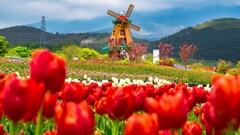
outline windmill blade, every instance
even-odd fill
[[[107,13],[108,14],[111,16],[116,17],[114,18],[118,18],[120,15],[111,10],[108,10]]]
[[[138,31],[140,30],[140,27],[133,24],[128,24],[131,26],[129,27],[135,30]]]
[[[129,18],[133,10],[134,6],[135,5],[130,4],[130,5],[125,16],[125,17]]]

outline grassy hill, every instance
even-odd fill
[[[174,54],[177,58],[178,54],[179,46],[183,44],[184,43],[197,45],[198,49],[198,50],[194,56],[194,58],[198,59],[211,60],[217,60],[222,59],[235,62],[240,60],[240,21],[239,19],[229,18],[225,18],[221,19],[215,19],[211,21],[200,24],[194,27],[190,27],[182,30],[181,31],[170,36],[164,38],[159,41],[155,41],[155,45],[154,46],[156,49],[158,42],[169,43],[175,46]]]
[[[134,38],[135,43],[141,43],[146,44],[148,48],[148,52],[152,52],[153,49],[156,49],[160,42],[173,44],[175,48],[174,53],[174,57],[179,58],[178,52],[179,50],[179,46],[184,43],[197,45],[198,50],[194,56],[195,59],[203,60],[207,60],[218,61],[219,59],[223,59],[229,61],[235,62],[240,60],[240,19],[230,18],[224,18],[220,19],[215,19],[208,22],[191,27],[186,28],[172,35],[156,41],[146,41],[148,40]],[[74,44],[95,49],[100,52],[102,52],[102,47],[106,46],[106,40],[110,37],[110,33],[74,33],[64,34],[54,33],[56,34],[46,32],[46,46],[51,50],[56,50],[60,48],[65,45]],[[23,45],[32,48],[41,46],[39,45],[41,30],[36,28],[25,26],[18,26],[2,29],[0,29],[0,35],[5,36],[10,43],[14,45]]]
[[[51,50],[56,50],[60,48],[65,45],[72,44],[80,45],[81,46],[95,49],[100,52],[102,51],[102,47],[106,46],[107,44],[106,42],[110,36],[110,33],[77,33],[61,34],[57,33],[53,34],[54,33],[45,32],[46,42],[46,46]],[[40,40],[41,30],[33,27],[27,26],[15,26],[17,27],[12,27],[8,28],[0,29],[0,35],[1,35],[5,36],[10,43],[14,46],[20,45],[29,47],[31,48],[38,47],[41,45],[39,44]],[[141,43],[149,45],[150,41],[134,38],[135,43]]]

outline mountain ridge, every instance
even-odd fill
[[[152,50],[157,48],[160,42],[165,43],[171,44],[175,47],[174,52],[174,57],[179,57],[178,54],[179,46],[184,43],[197,45],[199,49],[193,57],[197,59],[212,60],[218,61],[216,60],[222,59],[235,62],[240,60],[240,24],[240,20],[235,18],[223,18],[219,19],[215,19],[192,27],[187,27],[176,33],[166,37],[159,40],[149,41],[144,39],[134,38],[135,43],[139,43],[146,44],[148,48],[148,52],[152,53]],[[46,32],[46,44],[49,49],[54,51],[56,49],[68,44],[74,44],[95,49],[100,52],[102,52],[102,48],[108,44],[106,42],[110,36],[110,33],[89,32],[81,33],[70,33],[66,34],[52,33]],[[6,37],[9,42],[15,45],[24,45],[30,47],[39,47],[40,38],[41,30],[33,27],[27,26],[18,26],[2,29],[0,29],[0,34]]]

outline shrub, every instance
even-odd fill
[[[240,68],[240,61],[238,61],[236,66],[238,67],[236,68]]]
[[[160,65],[167,66],[173,66],[176,62],[177,61],[173,58],[168,58],[165,60],[160,60],[159,63]]]
[[[82,48],[76,45],[68,45],[66,46],[65,46],[61,48],[61,52],[60,53],[64,54],[65,58],[68,60],[73,60],[74,57],[79,55],[81,49]]]
[[[80,51],[79,56],[78,54],[79,59],[85,59],[86,60],[95,59],[100,57],[100,53],[94,50],[94,49],[87,48],[84,48],[80,49]]]
[[[231,65],[231,62],[226,62],[225,60],[221,60],[218,62],[217,69],[218,74],[219,73],[226,74],[227,70]]]
[[[192,67],[192,69],[199,70],[203,69],[204,66],[203,63],[199,62],[200,63],[195,63],[191,65]]]
[[[236,75],[240,74],[240,70],[238,68],[235,68],[228,70],[228,74],[231,75]]]
[[[19,46],[14,48],[13,48],[7,51],[9,52],[5,55],[11,56],[15,56],[23,58],[29,57],[31,54],[31,50],[30,50],[26,47]]]

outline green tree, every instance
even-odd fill
[[[218,63],[217,68],[217,72],[219,73],[226,74],[228,68],[230,68],[231,64],[231,62],[228,62],[224,60],[220,60]]]
[[[8,51],[7,55],[12,56],[17,56],[23,58],[25,58],[31,56],[31,50],[26,47],[18,46],[9,50]]]
[[[0,36],[0,56],[4,56],[7,52],[7,47],[9,43],[8,42],[4,36]]]
[[[65,56],[67,60],[73,60],[74,57],[79,55],[80,53],[81,47],[80,47],[76,45],[69,45],[62,47],[61,52],[61,53],[65,55],[63,56]]]
[[[80,54],[78,55],[80,59],[90,60],[91,59],[95,59],[99,57],[100,55],[100,53],[93,49],[87,48],[83,48],[80,50]]]

